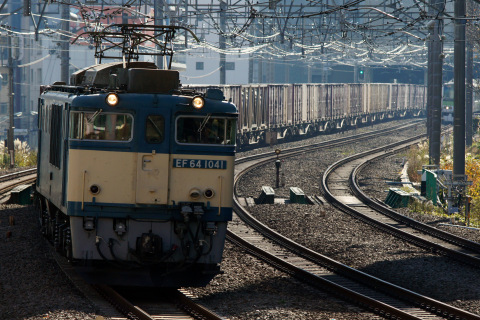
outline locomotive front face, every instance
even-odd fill
[[[73,101],[69,115],[69,138],[67,203],[66,210],[71,222],[72,246],[73,258],[85,261],[98,261],[131,262],[166,266],[170,270],[177,265],[192,264],[201,265],[215,273],[222,256],[227,223],[232,218],[232,205],[236,119],[236,107],[229,103],[202,98],[203,105],[191,106],[192,98],[166,95],[119,94],[109,99],[101,95]],[[98,273],[88,275],[93,282],[100,282],[102,276]],[[107,101],[113,101],[114,105],[108,105]]]
[[[171,171],[172,179],[177,182],[171,189],[171,197],[176,199],[180,202],[187,202],[200,203],[205,206],[215,208],[215,215],[231,214],[232,200],[230,196],[233,192],[232,188],[234,159],[229,152],[235,143],[236,119],[223,115],[199,114],[179,114],[175,120],[175,133],[174,138],[176,147],[172,156]]]

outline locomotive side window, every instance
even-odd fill
[[[49,111],[50,121],[50,149],[49,160],[51,164],[60,169],[61,157],[61,141],[62,134],[61,136],[62,130],[62,106],[56,105],[52,105]]]
[[[72,112],[70,116],[71,117],[70,132],[69,136],[73,139],[82,139],[83,127],[83,120],[82,113],[74,112]]]
[[[146,138],[147,142],[152,143],[159,143],[163,142],[164,138],[164,131],[165,125],[163,116],[159,115],[149,115],[146,120]]]
[[[70,139],[87,140],[123,141],[130,141],[132,137],[132,129],[133,119],[131,115],[127,114],[101,113],[101,110],[94,112],[71,112],[70,135]]]
[[[236,123],[236,119],[212,117],[208,115],[205,117],[188,117],[182,116],[177,118],[176,129],[176,138],[178,143],[187,144],[210,144],[233,145],[235,144]]]

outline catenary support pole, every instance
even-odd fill
[[[70,49],[70,38],[67,34],[69,33],[70,27],[70,7],[69,0],[64,0],[62,6],[62,15],[61,13],[62,21],[62,29],[64,33],[62,33],[60,46],[61,50],[60,54],[61,64],[60,62],[61,68],[61,75],[60,79],[67,84],[69,84],[69,75],[70,53],[69,55]]]
[[[464,18],[466,9],[465,0],[455,0],[454,9],[455,24],[454,35],[454,119],[454,137],[453,174],[455,180],[463,180],[465,173],[465,20],[461,19]]]
[[[7,149],[10,156],[10,168],[14,168],[14,109],[15,111],[14,104],[15,101],[14,96],[14,78],[13,66],[12,47],[12,34],[13,33],[9,32],[8,39],[8,65],[9,65],[8,70],[9,92],[9,128],[7,131]]]
[[[225,2],[221,0],[220,3],[220,28],[221,32],[219,36],[220,59],[220,65],[219,63],[220,71],[220,84],[226,84],[226,55],[224,52],[226,48],[226,41],[224,33],[226,32],[226,14],[227,6],[226,2]]]
[[[154,0],[154,24],[157,25],[163,25],[163,3],[165,3],[161,0]],[[163,55],[157,55],[156,58],[156,64],[159,69],[164,69],[164,59]],[[157,44],[157,50],[162,50],[164,49],[160,48]],[[155,31],[155,34],[158,34],[158,31]]]
[[[467,44],[467,53],[466,84],[466,146],[472,146],[473,140],[473,44],[469,41]]]
[[[430,142],[432,139],[432,107],[433,85],[433,71],[432,64],[433,66],[432,53],[432,43],[431,39],[433,31],[429,29],[430,33],[429,35],[430,39],[427,44],[428,50],[427,76],[427,116],[427,123],[426,121],[427,129],[427,135]],[[432,164],[431,162],[432,156],[431,158],[432,152],[432,144],[433,143],[429,143],[429,148],[430,164]]]
[[[430,144],[431,146],[430,163],[439,166],[440,164],[440,151],[441,129],[442,94],[443,80],[443,57],[442,53],[443,49],[443,43],[442,39],[443,31],[443,25],[442,14],[444,7],[444,2],[441,0],[433,0],[434,6],[437,11],[436,15],[439,19],[434,20],[433,24],[432,41],[432,79],[431,122],[431,136]]]

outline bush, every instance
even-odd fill
[[[23,142],[18,139],[14,140],[15,156],[15,167],[31,167],[36,166],[37,162],[37,154],[35,151],[31,150],[27,143]],[[5,169],[10,167],[10,156],[6,147],[4,141],[0,141],[0,168]]]
[[[472,185],[468,187],[468,195],[472,197],[470,216],[470,221],[472,225],[480,225],[480,142],[474,142],[473,146],[468,151],[465,158],[465,171],[469,181],[472,181]],[[407,174],[412,182],[421,182],[421,175],[416,172],[421,171],[423,166],[429,164],[428,151],[429,153],[428,143],[423,143],[411,147],[407,155],[409,166]],[[440,169],[453,170],[453,140],[447,137],[444,141],[441,152]],[[410,206],[413,211],[420,212],[428,212],[433,213],[428,206],[415,203]]]
[[[428,164],[428,143],[422,143],[412,146],[407,153],[408,164],[408,168],[407,173],[411,182],[421,182],[421,175],[417,172],[422,170],[422,166]]]

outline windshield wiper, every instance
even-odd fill
[[[206,124],[211,116],[211,113],[209,113],[203,120],[198,130],[198,131],[200,134],[203,130]]]
[[[103,110],[104,109],[99,109],[101,110],[96,111],[89,120],[88,118],[87,121],[89,124],[93,123],[96,118]]]

